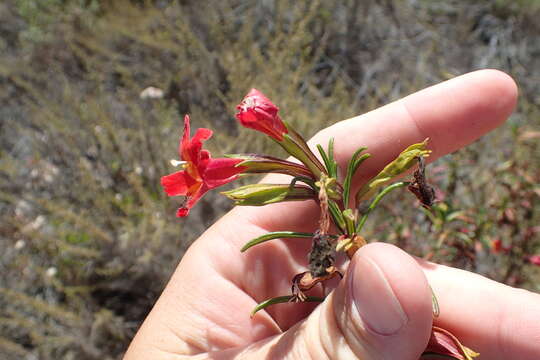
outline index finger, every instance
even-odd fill
[[[356,186],[377,174],[387,163],[391,161],[407,146],[430,138],[429,147],[434,151],[430,157],[432,160],[452,152],[472,142],[503,123],[515,108],[517,94],[517,86],[511,77],[504,73],[496,70],[481,70],[466,74],[430,87],[370,112],[335,124],[319,132],[309,142],[312,149],[318,144],[326,145],[331,137],[335,138],[335,156],[341,168],[345,168],[350,157],[358,148],[366,146],[372,157],[363,163],[355,180]],[[312,201],[300,203],[283,203],[257,208],[237,208],[236,211],[243,216],[249,216],[257,225],[270,231],[286,230],[311,231],[316,224],[318,208]],[[270,175],[268,179],[278,179],[280,175]]]

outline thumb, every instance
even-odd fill
[[[348,359],[377,360],[386,359],[417,360],[425,348],[431,332],[432,320],[431,294],[424,274],[413,258],[395,246],[379,243],[374,243],[364,247],[357,252],[352,260],[345,277],[327,299],[306,319],[280,335],[253,345],[242,351],[240,358],[291,359]]]

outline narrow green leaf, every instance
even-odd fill
[[[329,210],[332,217],[335,225],[340,229],[342,233],[346,233],[346,223],[342,213],[339,207],[334,200],[329,200],[328,205]]]
[[[350,195],[350,190],[353,176],[361,163],[371,156],[370,154],[365,154],[358,158],[361,152],[367,149],[367,147],[362,147],[355,152],[352,156],[349,162],[347,170],[346,176],[343,187],[344,187],[343,200],[345,208],[348,208],[348,204]]]
[[[301,181],[310,186],[313,190],[314,191],[316,191],[317,187],[316,188],[315,182],[312,178],[300,176],[296,176],[291,180],[290,187],[294,187],[296,183],[296,182]]]
[[[370,157],[371,157],[371,154],[367,153],[366,153],[356,159],[354,165],[353,171],[353,175],[357,170],[360,164],[364,161]],[[368,148],[363,148],[366,149]]]
[[[436,296],[431,286],[428,285],[430,289],[432,296],[432,309],[433,315],[434,317],[438,317],[440,314],[440,309],[438,301]]]
[[[242,247],[240,251],[243,252],[250,248],[254,246],[270,240],[276,239],[289,238],[311,238],[315,235],[312,233],[308,233],[288,231],[281,231],[277,232],[271,232],[258,237],[253,239],[247,243]]]
[[[410,184],[409,182],[399,182],[391,185],[385,188],[377,195],[361,218],[356,228],[356,233],[359,234],[364,225],[368,217],[371,212],[378,204],[383,198],[385,196],[393,190],[399,188],[406,186]]]
[[[294,297],[293,295],[289,295],[285,296],[282,296],[269,299],[266,300],[260,303],[253,309],[251,313],[251,317],[252,317],[259,311],[269,306],[281,303],[286,303],[291,301]],[[320,297],[316,297],[308,296],[305,302],[320,302],[324,301],[324,298]]]
[[[331,177],[332,165],[329,157],[320,144],[317,144],[316,146],[323,160],[325,166],[327,170],[330,177]]]
[[[457,219],[465,213],[464,211],[452,211],[446,218],[446,222],[450,222]]]
[[[335,161],[334,154],[334,138],[330,138],[327,149],[329,162],[330,164],[329,173],[330,177],[337,178],[337,162]]]

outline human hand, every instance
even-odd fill
[[[416,360],[425,348],[432,326],[431,297],[427,278],[437,295],[442,312],[434,323],[453,332],[468,346],[481,353],[484,359],[537,359],[540,355],[540,296],[493,282],[474,274],[416,260],[397,248],[386,244],[370,244],[357,251],[342,281],[322,304],[283,304],[269,308],[250,319],[249,313],[259,301],[290,291],[290,278],[305,269],[309,242],[296,239],[277,241],[256,247],[241,255],[238,251],[245,242],[266,232],[284,230],[311,231],[316,227],[318,207],[311,202],[276,204],[258,208],[237,207],[206,231],[187,251],[169,283],[128,349],[125,359],[178,359],[192,355],[196,358],[280,358],[316,359],[320,358],[405,359]],[[335,157],[342,166],[359,146],[367,146],[374,156],[362,166],[364,176],[355,179],[357,185],[374,175],[406,146],[429,137],[434,159],[466,145],[503,122],[511,112],[516,102],[516,86],[509,77],[497,71],[487,70],[465,75],[427,89],[359,117],[343,121],[320,132],[310,143],[325,143],[331,137],[344,140],[336,142]]]

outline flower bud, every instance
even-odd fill
[[[278,141],[283,141],[283,134],[289,133],[288,131],[278,114],[279,108],[276,106],[266,97],[259,91],[255,89],[251,89],[249,93],[244,98],[237,108],[239,111],[236,115],[237,118],[244,127],[251,128],[263,132]]]
[[[426,149],[428,140],[426,138],[423,142],[414,144],[408,147],[400,153],[398,157],[387,165],[385,167],[381,172],[360,189],[356,195],[357,203],[373,195],[376,189],[392,180],[392,179],[405,172],[415,165],[417,162],[417,158],[422,157],[427,157],[431,152],[431,150]]]
[[[288,184],[250,184],[228,191],[221,193],[224,195],[235,201],[235,205],[260,206],[285,201],[290,201],[310,199],[315,199],[317,194],[309,187],[302,185],[296,185],[292,186]]]

